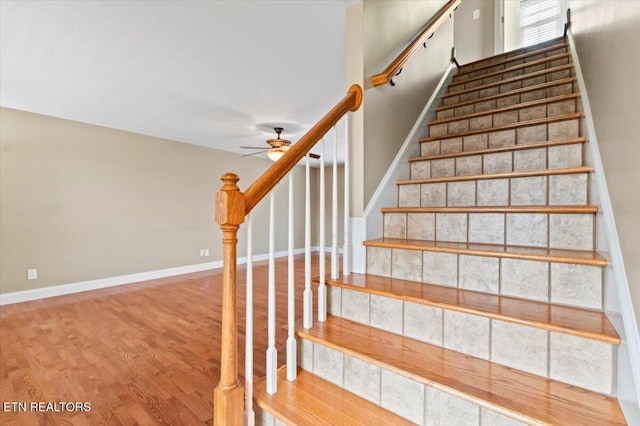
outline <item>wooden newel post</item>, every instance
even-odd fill
[[[239,179],[237,175],[231,173],[227,173],[222,176],[223,185],[221,189],[216,195],[216,221],[220,226],[223,233],[223,263],[221,353],[221,360],[220,381],[214,391],[214,424],[221,426],[242,426],[243,422],[244,396],[244,389],[238,380],[237,317],[236,304],[237,300],[236,289],[237,234],[240,224],[244,222],[245,216],[245,197],[237,185]]]

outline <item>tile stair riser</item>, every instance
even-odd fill
[[[442,424],[459,424],[484,426],[495,425],[497,421],[511,422],[511,425],[525,424],[478,405],[475,401],[463,399],[450,390],[438,384],[428,385],[398,373],[390,368],[384,368],[362,359],[306,339],[299,339],[299,352],[298,357],[300,368],[322,377],[330,377],[334,371],[339,371],[343,374],[334,384],[347,390],[419,425]]]
[[[483,206],[507,206],[546,205],[550,206],[573,205],[588,205],[588,173],[577,173],[575,174],[505,178],[477,179],[449,182],[422,183],[398,185],[398,207],[460,207]]]
[[[411,179],[424,179],[444,177],[500,173],[515,171],[524,171],[578,167],[583,165],[583,143],[571,144],[536,148],[534,144],[527,144],[528,149],[480,154],[476,154],[472,151],[467,155],[429,160],[412,161],[410,165],[410,173]],[[440,143],[440,150],[445,149],[444,154],[465,152],[462,142],[462,138],[445,140]],[[480,143],[469,147],[472,148],[487,149],[486,145]]]
[[[579,137],[579,126],[580,116],[573,115],[565,117],[547,120],[539,122],[517,124],[520,122],[505,124],[504,127],[490,127],[483,129],[476,129],[467,131],[474,133],[469,134],[464,130],[453,132],[445,132],[419,141],[422,145],[439,141],[443,141],[462,138],[464,145],[466,140],[468,145],[470,140],[485,139],[482,135],[486,134],[488,147],[492,148],[539,142],[552,141]],[[421,155],[425,156],[431,154],[426,154],[421,145]],[[430,152],[435,148],[431,148],[426,151]],[[446,126],[446,124],[442,124],[439,126]]]
[[[465,80],[472,79],[487,74],[504,70],[511,67],[550,57],[567,53],[567,46],[562,46],[550,50],[537,53],[531,52],[528,56],[512,59],[508,59],[501,63],[500,63],[473,71],[467,72],[460,72],[453,76],[453,82],[460,82]]]
[[[545,261],[469,255],[470,254],[400,249],[381,247],[367,247],[367,273],[370,274],[475,291],[589,309],[602,309],[603,303],[602,269],[596,266],[550,262]]]
[[[605,394],[611,394],[613,387],[612,381],[615,357],[615,345],[566,334],[489,318],[464,312],[459,312],[369,293],[330,286],[329,295],[330,302],[329,309],[330,314],[355,322],[459,352],[542,377],[549,378]]]
[[[512,93],[508,92],[489,98],[484,98],[461,105],[451,105],[447,108],[439,109],[436,113],[436,120],[445,119],[469,114],[482,112],[498,108],[502,108],[521,103],[574,93],[578,92],[577,83],[573,82],[569,82],[553,84],[548,86],[545,82],[545,87],[531,86],[529,90]]]
[[[434,124],[429,125],[429,133],[430,137],[437,137],[452,133],[458,133],[473,130],[487,129],[528,120],[547,118],[576,112],[578,100],[576,97],[570,99],[560,100],[516,108],[505,111],[468,118],[461,118],[457,120]]]
[[[539,45],[515,50],[489,58],[462,65],[459,70],[460,73],[466,72],[504,61],[506,59],[518,56],[551,46],[564,43],[563,39],[554,39]]]
[[[468,101],[477,100],[490,96],[496,95],[507,92],[558,80],[572,77],[574,76],[573,69],[568,66],[560,70],[551,71],[538,74],[540,75],[523,76],[514,80],[498,84],[493,84],[487,87],[481,87],[476,90],[471,90],[461,93],[453,92],[448,96],[443,97],[443,105],[450,105]]]
[[[384,213],[384,238],[390,238],[434,240],[441,242],[453,242],[491,244],[500,244],[578,250],[594,250],[594,214],[550,213],[472,213]]]
[[[511,78],[525,76],[528,74],[564,65],[568,65],[570,62],[570,58],[567,54],[562,57],[556,58],[549,58],[543,62],[513,69],[509,68],[492,75],[483,76],[470,80],[464,80],[456,82],[452,82],[449,86],[448,93],[453,93],[497,82]]]

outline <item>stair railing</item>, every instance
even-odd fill
[[[422,47],[426,48],[428,40],[432,37],[436,30],[440,27],[442,23],[446,21],[447,16],[452,14],[457,8],[462,0],[450,0],[447,4],[440,9],[426,25],[425,27],[409,44],[387,67],[384,71],[371,77],[371,81],[374,87],[389,83],[394,86],[393,78],[400,74],[406,62]]]
[[[311,285],[311,219],[309,152],[321,139],[320,177],[320,254],[319,258],[320,282],[318,293],[318,321],[326,319],[327,304],[324,273],[324,137],[333,127],[333,165],[331,275],[336,279],[338,272],[338,233],[337,130],[335,126],[348,112],[357,110],[361,104],[363,95],[361,86],[354,85],[349,88],[346,96],[339,102],[290,149],[242,193],[238,186],[239,177],[231,172],[222,176],[223,185],[216,195],[216,222],[221,226],[223,250],[221,356],[220,380],[214,391],[214,423],[220,426],[254,424],[253,400],[253,314],[252,227],[251,212],[256,205],[268,195],[270,199],[269,241],[268,308],[268,339],[266,381],[268,394],[277,391],[277,356],[275,342],[274,200],[273,188],[289,173],[288,298],[287,379],[294,380],[296,376],[296,357],[293,258],[294,247],[293,230],[293,179],[291,171],[306,156],[305,209],[305,289],[303,295],[303,327],[311,327],[313,322],[313,301]],[[236,275],[238,231],[246,216],[248,230],[247,267],[245,387],[238,380],[237,311],[237,294]],[[348,248],[348,161],[345,160],[345,200],[343,274],[349,275]],[[346,147],[347,159],[349,148],[348,143]]]

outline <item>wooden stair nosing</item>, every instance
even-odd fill
[[[441,98],[445,98],[458,95],[467,93],[473,91],[477,91],[481,90],[498,85],[501,85],[528,78],[536,77],[541,75],[548,74],[564,70],[573,68],[573,64],[569,64],[563,65],[534,72],[490,83],[472,88],[466,89],[459,91],[446,93],[441,96]]]
[[[334,279],[327,279],[327,284],[338,287],[416,303],[531,327],[570,335],[615,345],[621,344],[619,336],[603,312],[599,311],[528,300],[494,294],[490,294],[467,290],[372,275],[352,274]]]
[[[461,71],[456,73],[454,77],[472,73],[481,70],[514,61],[537,55],[562,48],[569,48],[566,42],[553,45],[550,45],[537,50],[528,51],[520,55],[504,58],[503,60],[484,66],[472,69],[468,71]]]
[[[545,98],[524,102],[503,107],[479,112],[436,120],[431,121],[427,123],[428,126],[468,119],[510,111],[533,106],[564,101],[565,100],[576,99],[580,97],[580,93],[574,92],[573,93]]]
[[[511,90],[493,95],[477,99],[472,99],[468,101],[464,101],[453,104],[439,106],[435,111],[438,112],[453,108],[456,108],[467,105],[499,98],[504,98],[511,96],[542,89],[546,89],[550,87],[557,86],[562,84],[573,83],[576,81],[576,77],[569,77],[567,78],[562,78],[558,80],[554,80],[544,83],[536,84],[518,89]],[[571,93],[577,93],[576,91]]]
[[[599,211],[597,206],[586,206],[578,205],[576,206],[479,206],[457,207],[385,207],[381,208],[381,213],[503,213],[507,214],[512,213],[529,213],[552,214],[595,214]]]
[[[501,93],[477,99],[470,100],[448,105],[442,105],[436,108],[436,112],[440,112],[440,111],[485,101],[499,98],[511,96],[515,94],[520,94],[525,92],[537,90],[563,84],[572,83],[576,81],[575,77],[570,77],[568,78],[561,79],[530,86]]]
[[[587,142],[585,137],[577,137],[579,138],[574,138],[559,140],[514,145],[476,150],[454,152],[434,155],[409,158],[408,162],[425,161],[429,161],[439,159],[488,154],[524,150],[550,147],[564,145],[583,143]]]
[[[418,139],[420,143],[452,138],[461,137],[479,134],[515,129],[522,127],[538,125],[583,118],[584,114],[585,113],[579,112],[568,114],[516,122],[500,126],[496,126],[482,129],[471,130],[455,133],[449,133],[437,136]]]
[[[280,420],[289,424],[304,425],[345,424],[359,426],[380,425],[378,426],[413,425],[413,423],[383,408],[302,369],[298,369],[296,380],[292,381],[287,380],[286,373],[286,365],[278,369],[278,391],[271,395],[266,393],[264,381],[256,383],[254,397],[255,403],[261,408]]]
[[[526,171],[516,171],[499,173],[472,175],[454,176],[418,179],[400,180],[396,181],[396,185],[423,184],[472,180],[483,180],[494,179],[513,178],[538,176],[559,175],[570,174],[589,173],[593,171],[593,167],[589,166],[581,166],[577,167],[556,169],[546,169]]]
[[[299,337],[333,349],[424,384],[469,401],[475,404],[527,423],[563,425],[590,424],[626,425],[619,403],[614,398],[500,365],[443,348],[331,316],[324,323],[320,323],[308,330],[298,326],[297,333]]]
[[[533,66],[552,61],[565,58],[570,58],[571,54],[568,52],[559,54],[543,58],[538,60],[532,61],[527,63],[519,64],[486,74],[474,77],[470,79],[457,81],[452,81],[448,86],[449,88],[455,86],[479,80],[486,78],[495,76],[530,66]]]
[[[393,238],[382,238],[364,241],[363,245],[370,247],[439,252],[489,257],[503,258],[583,265],[599,267],[607,267],[608,261],[595,251],[561,249],[490,244],[450,242],[427,240],[420,240]]]
[[[514,57],[520,54],[519,51],[524,53],[537,51],[545,48],[549,46],[563,44],[566,46],[568,46],[564,36],[562,36],[557,38],[549,40],[539,44],[540,48],[535,48],[538,46],[529,46],[513,50],[496,55],[488,58],[484,58],[461,65],[461,68],[469,67],[470,66],[492,58],[503,57],[508,58],[507,55],[512,54],[518,54],[513,56]],[[479,66],[478,68],[473,68],[473,70],[484,68]]]

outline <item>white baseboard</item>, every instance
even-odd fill
[[[130,274],[85,281],[27,290],[8,293],[0,294],[0,306],[76,293],[94,290],[144,281],[191,273],[221,268],[223,262],[220,260],[210,262],[151,271]],[[268,260],[268,254],[259,254],[253,256],[253,262]],[[289,251],[280,251],[275,253],[276,258],[286,257]],[[237,259],[237,264],[246,264],[248,257],[242,257]],[[305,248],[294,249],[294,254],[304,254]],[[320,249],[316,246],[311,249],[314,253]]]
[[[629,286],[620,245],[612,206],[599,149],[596,133],[584,79],[576,52],[576,45],[570,30],[567,34],[573,64],[575,71],[583,107],[591,158],[596,176],[597,187],[610,253],[614,279],[618,297],[624,330],[628,346],[629,364],[635,387],[636,404],[640,405],[640,335],[631,297]]]

